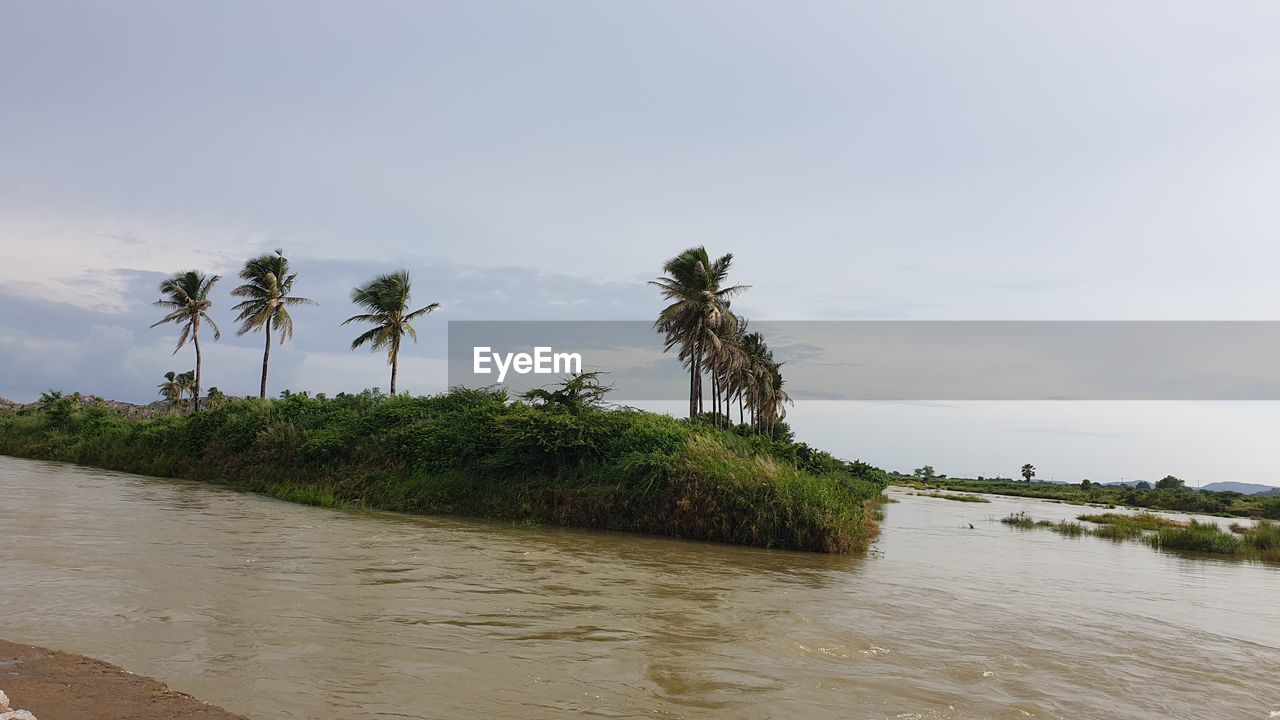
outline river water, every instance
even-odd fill
[[[995,520],[1017,509],[1048,518],[1073,517],[1080,507],[1002,498],[988,504],[955,502],[895,492],[878,542],[865,558],[800,554],[615,534],[310,508],[199,484],[0,457],[0,637],[99,657],[257,720],[291,719],[644,717],[649,718],[1280,718],[1280,568],[1172,556],[1138,545],[1010,529]]]

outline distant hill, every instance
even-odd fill
[[[1221,492],[1225,491],[1236,492],[1249,495],[1258,494],[1280,494],[1280,488],[1266,485],[1252,483],[1230,482],[1215,482],[1206,485],[1200,488],[1204,490]]]
[[[1261,494],[1280,494],[1280,488],[1261,484],[1234,482],[1216,482],[1205,485],[1198,489],[1206,491],[1223,492],[1237,492],[1248,495]],[[1109,482],[1104,485],[1111,487],[1134,487],[1140,481]],[[1189,485],[1187,489],[1195,489],[1195,485]],[[1153,487],[1155,482],[1148,481]]]
[[[144,405],[112,400],[107,400],[95,395],[81,395],[79,401],[81,407],[101,401],[111,413],[122,417],[133,418],[153,418],[165,414],[167,410],[167,402],[160,400]],[[35,403],[19,403],[0,397],[0,412],[12,412],[35,406]]]

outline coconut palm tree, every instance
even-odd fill
[[[202,321],[207,321],[214,331],[214,341],[220,339],[220,329],[208,314],[212,304],[208,294],[221,277],[217,275],[205,275],[197,271],[192,270],[179,273],[163,281],[159,286],[160,292],[166,296],[152,304],[169,311],[165,317],[153,324],[152,328],[168,323],[178,324],[182,329],[174,354],[180,351],[190,337],[195,349],[196,361],[193,379],[193,408],[198,411],[202,362],[199,333]]]
[[[165,381],[157,386],[159,393],[168,403],[168,410],[171,412],[176,409],[181,401],[184,390],[179,384],[177,380],[177,373],[172,370],[164,374]]]
[[[411,282],[407,269],[393,273],[377,276],[366,284],[353,289],[351,297],[353,303],[370,312],[353,316],[341,324],[346,325],[353,322],[372,323],[375,327],[358,336],[350,346],[354,350],[368,343],[372,351],[386,350],[391,368],[390,395],[395,396],[401,338],[407,335],[416,343],[418,337],[410,322],[441,307],[439,303],[432,303],[409,313]]]
[[[735,336],[733,315],[729,308],[730,299],[751,287],[746,285],[727,286],[726,282],[733,256],[726,254],[712,262],[705,247],[699,246],[685,251],[664,263],[664,276],[649,283],[660,288],[663,298],[670,302],[660,313],[654,327],[665,336],[664,352],[680,345],[680,359],[690,370],[690,418],[696,417],[702,411],[702,375],[709,365],[714,377],[716,355],[725,339]]]
[[[708,349],[708,366],[712,373],[713,397],[712,415],[717,425],[727,427],[732,424],[731,411],[732,401],[737,395],[743,371],[747,364],[747,358],[741,345],[747,323],[747,319],[730,312],[724,324],[714,333],[719,342]]]
[[[187,371],[177,375],[176,381],[179,391],[179,397],[180,401],[185,396],[190,396],[193,403],[195,402],[199,394],[195,389],[194,371]]]
[[[759,405],[757,400],[761,386],[761,376],[758,370],[762,365],[764,356],[768,349],[760,332],[746,332],[747,323],[744,317],[739,324],[739,333],[734,343],[736,358],[731,371],[729,382],[733,396],[737,400],[739,407],[739,423],[745,423],[745,410],[750,410],[754,424],[755,408]]]
[[[238,275],[247,282],[232,291],[232,296],[248,298],[233,307],[240,312],[236,319],[241,325],[236,335],[243,335],[251,331],[263,330],[265,338],[260,387],[260,398],[265,400],[273,329],[278,332],[280,345],[292,336],[294,327],[288,307],[300,305],[315,305],[311,299],[290,295],[298,273],[290,273],[288,261],[280,248],[273,254],[265,254],[247,261]]]
[[[761,410],[762,416],[762,431],[766,434],[773,436],[776,425],[787,416],[786,406],[794,403],[784,389],[785,382],[781,373],[781,367],[782,363],[773,361],[771,352],[765,368],[768,377],[766,394],[764,394]]]

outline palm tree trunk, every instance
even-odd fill
[[[731,387],[727,392],[726,396],[727,412],[727,426],[731,428],[734,426],[733,417],[733,407],[738,398],[737,390]]]
[[[702,358],[699,356],[698,365],[697,388],[697,413],[700,417],[705,411],[704,386],[704,378],[705,366]]]
[[[702,353],[703,345],[701,333],[695,343],[694,351],[690,360],[692,385],[690,403],[690,418],[694,419],[700,415],[702,410]]]
[[[698,364],[697,387],[697,414],[700,415],[704,412],[703,384],[704,358],[706,343],[705,345],[705,327],[699,330],[699,340],[697,346],[696,360]]]
[[[391,357],[390,396],[394,397],[396,393],[396,386],[398,366],[398,353],[399,345],[398,338],[392,341]]]
[[[193,320],[192,335],[196,357],[193,391],[193,412],[198,412],[199,408],[200,398],[202,355],[199,340],[199,320]]]
[[[260,399],[266,398],[269,359],[271,347],[271,318],[269,315],[265,324],[265,337],[266,337],[262,367],[260,390]]]
[[[720,423],[719,418],[719,404],[720,400],[719,393],[719,377],[715,365],[715,357],[708,358],[709,372],[711,380],[712,412],[713,426],[719,427]]]

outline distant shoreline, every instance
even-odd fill
[[[189,695],[171,690],[160,681],[136,675],[104,661],[41,647],[0,640],[0,690],[8,695],[12,708],[29,711],[40,720],[99,720],[118,717],[134,720],[247,720],[243,716],[235,715]]]

